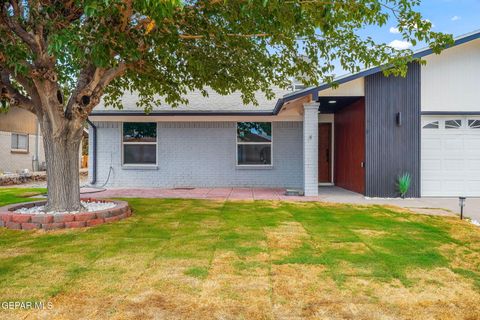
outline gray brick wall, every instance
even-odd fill
[[[134,169],[122,167],[121,162],[121,123],[113,122],[96,122],[98,136],[97,161],[97,185],[101,185],[106,182],[110,166],[113,168],[107,187],[226,187],[230,186],[249,187],[280,187],[303,188],[303,146],[302,142],[303,128],[301,122],[273,122],[273,165],[272,169],[248,168],[240,168],[236,166],[236,139],[235,122],[165,122],[157,124],[158,136],[158,167],[152,170],[144,168]],[[91,156],[89,168],[91,174],[92,169]],[[94,153],[90,148],[90,156]],[[92,130],[89,137],[92,139]]]

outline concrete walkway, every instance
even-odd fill
[[[160,198],[181,198],[227,200],[273,200],[296,201],[317,201],[337,203],[346,203],[368,205],[393,205],[410,209],[419,213],[441,215],[455,215],[459,213],[458,198],[435,198],[431,197],[404,199],[394,198],[390,199],[380,198],[367,198],[360,194],[336,187],[319,187],[319,196],[313,197],[285,196],[285,189],[271,188],[189,188],[171,189],[149,188],[127,189],[119,189],[113,188],[98,192],[98,190],[94,189],[83,188],[82,192],[84,196],[100,197],[105,198],[117,197]],[[465,206],[464,215],[476,220],[480,220],[480,198],[468,198]]]
[[[429,197],[403,199],[399,198],[367,198],[360,194],[336,187],[319,188],[320,197],[322,201],[338,203],[347,203],[373,205],[377,204],[382,205],[392,205],[410,209],[419,213],[441,215],[460,215],[459,198],[453,198]],[[480,221],[480,198],[467,198],[465,207],[464,208],[464,216]]]

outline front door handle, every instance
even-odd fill
[[[326,149],[326,162],[329,162],[329,149]]]

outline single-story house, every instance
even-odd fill
[[[396,178],[403,173],[409,173],[413,179],[408,197],[433,196],[480,196],[480,104],[477,93],[480,89],[480,30],[456,39],[455,44],[438,55],[427,49],[414,54],[426,60],[426,65],[411,63],[406,77],[385,76],[379,67],[335,79],[338,86],[334,89],[328,84],[293,92],[276,90],[277,99],[272,101],[259,96],[259,107],[243,105],[238,94],[223,96],[213,93],[207,98],[195,91],[189,95],[190,104],[173,109],[168,106],[157,107],[148,115],[135,107],[136,97],[128,94],[123,97],[123,110],[108,109],[101,105],[90,115],[90,177],[93,184],[111,187],[277,187],[301,189],[307,197],[318,195],[320,185],[334,185],[372,197],[397,197]]]
[[[37,120],[35,115],[25,110],[17,108],[11,108],[5,113],[0,113],[0,173],[14,173],[21,172],[27,169],[30,171],[38,171],[38,169],[45,166],[45,158],[43,148],[42,136],[39,132]]]

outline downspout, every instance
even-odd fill
[[[97,128],[87,117],[87,123],[91,126],[92,130],[92,158],[92,175],[91,179],[90,184],[93,185],[96,183],[97,177]]]
[[[39,170],[39,123],[38,118],[36,118],[35,125],[36,125],[35,132],[35,149],[33,159],[33,163],[32,168],[34,172],[40,171]]]

